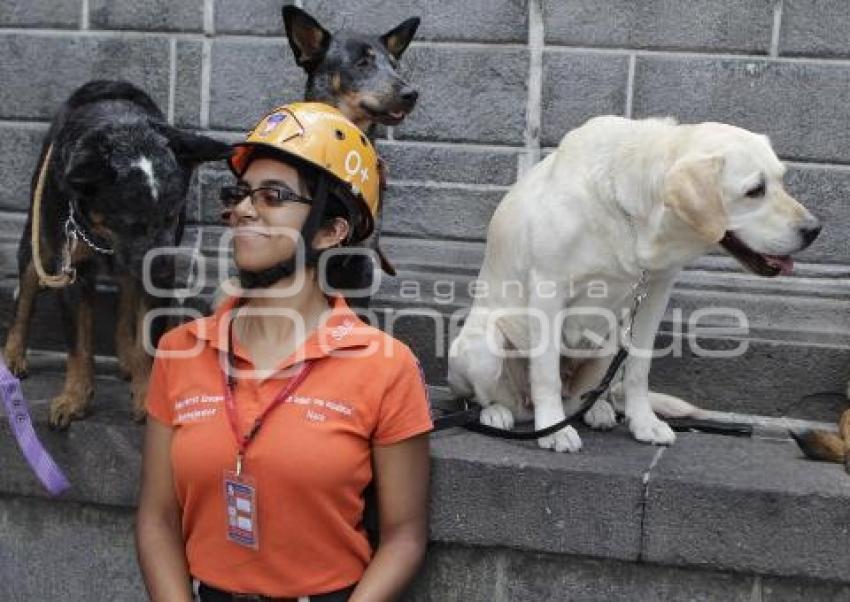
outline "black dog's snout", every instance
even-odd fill
[[[418,91],[410,86],[406,86],[401,90],[399,95],[402,101],[412,106],[416,102],[418,98]]]
[[[801,234],[805,247],[809,246],[818,236],[822,229],[822,225],[816,222],[814,226],[801,227]]]

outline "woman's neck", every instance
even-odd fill
[[[237,313],[234,323],[235,332],[243,344],[250,345],[254,343],[277,345],[286,347],[293,343],[299,344],[318,326],[323,314],[329,307],[327,299],[319,286],[312,272],[304,273],[301,286],[292,286],[302,275],[298,274],[286,278],[263,290],[263,296],[248,298]]]

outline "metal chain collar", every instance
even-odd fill
[[[74,216],[75,213],[73,203],[69,202],[69,207],[68,216],[65,222],[64,227],[65,235],[72,250],[77,238],[81,240],[95,252],[106,255],[114,255],[114,249],[99,246],[92,241],[86,234],[84,229],[79,225]]]

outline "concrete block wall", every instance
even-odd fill
[[[844,37],[850,8],[838,0],[707,0],[697,4],[663,0],[636,3],[623,0],[354,1],[300,0],[330,31],[345,28],[380,34],[413,14],[424,18],[417,38],[404,57],[404,69],[421,94],[418,107],[400,127],[379,129],[379,149],[390,165],[390,184],[383,226],[386,247],[392,247],[404,278],[432,291],[417,303],[444,312],[468,305],[469,299],[458,293],[450,303],[434,298],[433,282],[447,280],[462,291],[477,272],[489,217],[507,189],[523,171],[555,147],[565,132],[597,114],[612,113],[632,117],[672,115],[685,122],[719,119],[768,134],[788,166],[787,187],[825,221],[825,230],[814,246],[799,256],[797,277],[776,279],[770,287],[754,276],[742,276],[735,262],[716,256],[698,264],[678,285],[672,307],[691,307],[710,291],[710,303],[742,309],[751,321],[749,367],[724,387],[742,391],[731,396],[715,390],[716,364],[697,367],[685,357],[659,361],[653,379],[659,388],[684,395],[708,391],[696,399],[713,407],[769,414],[796,404],[807,390],[835,392],[843,389],[844,365],[850,365],[850,323],[843,319],[850,294],[850,246],[845,242],[850,220],[845,191],[850,178],[850,45]],[[0,149],[0,291],[13,289],[18,231],[22,227],[38,145],[55,107],[78,85],[93,77],[122,77],[144,86],[175,124],[236,140],[264,110],[301,97],[305,80],[282,35],[281,0],[121,0],[7,1],[0,2]],[[194,239],[206,247],[218,238],[217,187],[229,177],[220,165],[202,168],[189,205]],[[446,348],[433,348],[433,333],[412,329],[410,343],[427,358],[429,381],[444,385]],[[774,361],[791,367],[787,377],[796,385],[778,394],[766,372]],[[411,306],[398,296],[399,281],[384,279],[381,306]],[[816,376],[797,360],[800,353],[829,368]],[[41,346],[56,347],[55,329],[50,329]],[[0,329],[7,323],[9,309],[0,307]],[[99,342],[101,353],[112,349],[108,338]],[[424,265],[422,250],[433,250]],[[675,324],[664,326],[675,337]]]
[[[390,165],[390,187],[384,219],[384,245],[400,269],[400,278],[384,280],[376,305],[387,314],[412,307],[403,287],[416,282],[425,298],[414,302],[447,314],[468,305],[467,286],[480,265],[487,222],[497,203],[516,178],[555,146],[564,133],[595,114],[611,113],[633,117],[670,114],[683,121],[722,120],[766,133],[789,166],[788,188],[826,222],[821,239],[801,257],[795,277],[764,281],[745,274],[723,256],[708,257],[683,274],[672,304],[689,312],[698,302],[744,308],[753,325],[746,360],[722,364],[693,358],[655,362],[654,385],[717,409],[833,420],[838,404],[801,405],[806,393],[842,390],[850,370],[850,248],[846,243],[850,214],[845,191],[850,180],[850,5],[840,0],[705,0],[701,2],[606,0],[295,0],[330,29],[352,28],[380,34],[413,14],[424,18],[419,34],[402,62],[420,93],[419,105],[404,125],[379,131],[379,149]],[[846,557],[798,556],[786,545],[762,560],[780,537],[814,546],[828,530],[838,550],[846,538],[846,489],[834,490],[829,467],[819,467],[815,486],[803,479],[785,496],[770,479],[751,492],[752,478],[725,480],[752,453],[737,446],[671,448],[658,489],[648,490],[644,476],[655,450],[638,446],[608,463],[590,455],[556,459],[525,450],[540,466],[540,492],[510,514],[539,518],[551,492],[585,496],[561,511],[569,533],[555,537],[545,521],[503,532],[505,499],[526,499],[511,476],[528,468],[524,460],[499,472],[475,454],[480,443],[457,446],[446,440],[437,444],[435,549],[412,595],[415,600],[564,599],[649,599],[758,600],[847,599]],[[300,98],[305,82],[283,37],[279,0],[0,0],[0,336],[9,322],[16,269],[14,251],[23,225],[38,148],[53,111],[74,88],[92,78],[126,78],[147,89],[175,125],[237,139],[265,109]],[[137,472],[138,429],[118,416],[120,437],[98,422],[48,440],[81,488],[69,502],[44,502],[24,467],[0,472],[0,568],[6,599],[95,599],[109,583],[109,599],[142,599],[130,538],[135,481],[111,474],[106,488],[84,469],[107,461],[106,470],[128,474]],[[215,189],[227,176],[220,165],[201,169],[190,200],[192,226],[186,242],[210,251],[218,235]],[[436,336],[427,319],[409,319],[396,330],[419,352],[431,384],[443,384],[446,357],[434,351]],[[60,328],[50,304],[41,302],[34,346],[61,350]],[[680,448],[692,467],[713,454],[735,452],[705,485],[674,462]],[[830,503],[825,524],[793,522],[802,493]],[[115,381],[99,400],[98,421],[125,396],[122,383]],[[31,395],[48,397],[60,387],[59,364]],[[55,572],[44,578],[19,572],[21,556]],[[777,479],[789,479],[796,465],[793,451],[785,447]],[[111,352],[109,319],[99,320],[98,352]],[[471,495],[457,479],[464,473],[489,475]],[[564,465],[588,476],[582,488],[561,474]],[[742,512],[719,534],[716,527],[728,518],[730,498]],[[599,498],[613,501],[610,516],[591,512]],[[627,491],[631,505],[619,504],[611,491]],[[14,454],[7,431],[2,431],[5,456]],[[481,514],[461,514],[473,497]],[[676,335],[669,322],[659,344]],[[721,346],[733,342],[721,335],[708,343]],[[97,315],[110,316],[109,302],[103,301]],[[517,450],[504,448],[495,457],[514,457]],[[458,292],[450,301],[442,297],[447,286]],[[610,439],[597,448],[612,453]],[[692,509],[706,520],[692,521]]]

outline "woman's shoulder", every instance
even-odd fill
[[[192,349],[198,346],[199,341],[206,341],[211,339],[216,336],[217,325],[217,321],[214,316],[206,316],[185,322],[166,331],[159,340],[158,350],[173,350]]]
[[[368,328],[374,331],[373,336],[379,347],[380,353],[376,354],[376,361],[380,362],[383,369],[388,373],[396,376],[407,373],[420,371],[420,363],[414,352],[409,345],[391,334],[374,327],[369,326]]]

